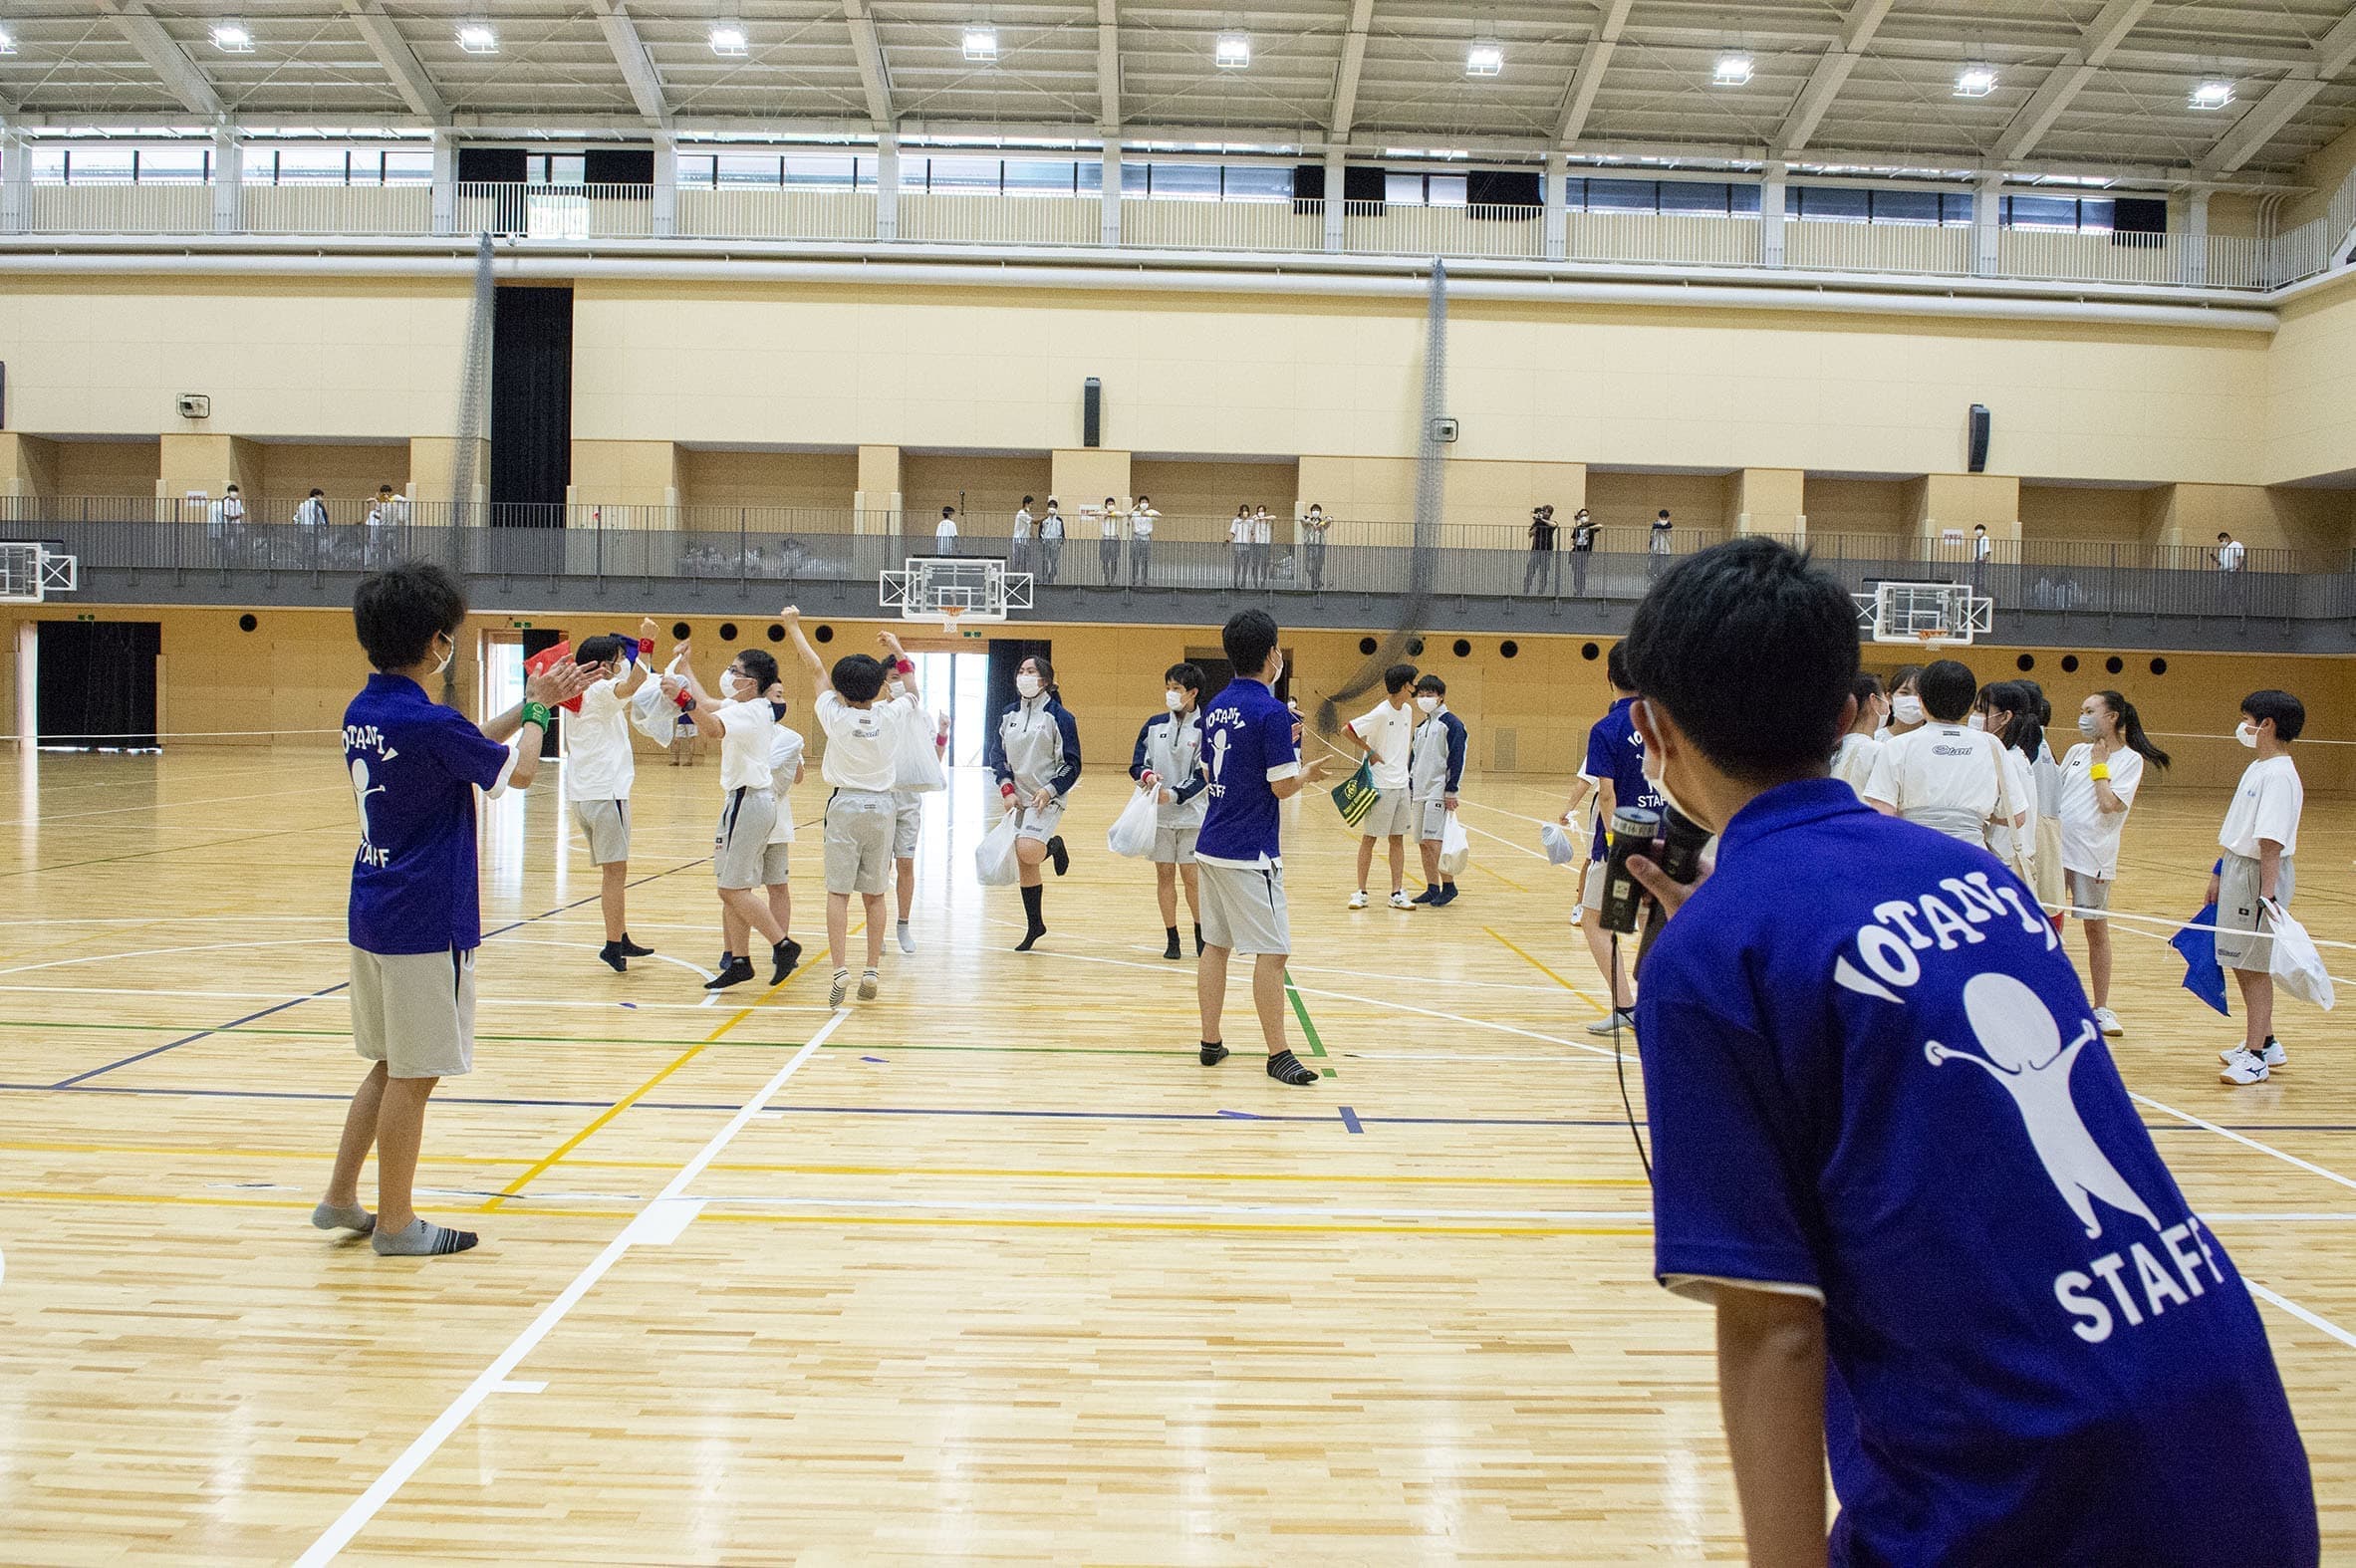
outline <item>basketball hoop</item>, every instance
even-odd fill
[[[958,634],[961,620],[968,607],[961,605],[943,604],[936,607],[945,634],[953,636]]]

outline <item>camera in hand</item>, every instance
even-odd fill
[[[1645,893],[1626,864],[1632,856],[1650,856],[1662,826],[1661,813],[1641,807],[1620,807],[1614,812],[1601,908],[1599,914],[1601,928],[1626,935],[1635,933]]]

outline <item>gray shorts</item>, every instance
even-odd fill
[[[919,844],[922,815],[921,797],[917,795],[895,796],[898,801],[893,838],[893,852],[896,859],[914,859]]]
[[[1184,865],[1194,864],[1199,826],[1181,827],[1158,827],[1151,856],[1153,863]]]
[[[900,804],[890,792],[838,790],[828,802],[823,835],[826,889],[830,895],[881,896],[891,886],[894,834]]]
[[[1434,797],[1415,803],[1416,835],[1420,842],[1438,842],[1443,840],[1448,815],[1443,797]]]
[[[1198,865],[1198,887],[1204,944],[1246,955],[1288,955],[1290,951],[1289,918],[1281,868],[1240,868],[1207,864]]]
[[[630,857],[630,829],[627,799],[619,800],[580,800],[572,803],[574,815],[587,841],[592,863],[601,866],[627,862]]]
[[[2107,921],[2112,883],[2089,874],[2065,868],[2067,902],[2072,908],[2071,913],[2084,921]]]
[[[789,853],[791,843],[771,843],[763,846],[761,875],[763,885],[771,887],[786,885],[790,879]]]
[[[2223,857],[2217,913],[2216,950],[2219,963],[2224,968],[2262,972],[2270,971],[2272,944],[2270,925],[2259,907],[2260,862],[2226,852]],[[2279,868],[2276,902],[2287,911],[2294,892],[2293,860],[2285,857]]]
[[[381,954],[351,948],[351,1012],[356,1050],[363,1059],[385,1063],[390,1078],[412,1079],[460,1076],[470,1072],[475,1005],[475,950],[450,949],[420,954]]]
[[[1414,809],[1409,790],[1403,788],[1379,790],[1375,804],[1357,829],[1362,836],[1373,838],[1402,837],[1409,835],[1414,829]]]
[[[1022,805],[1017,837],[1032,839],[1043,843],[1056,836],[1067,807],[1067,797],[1058,796],[1048,807],[1040,808],[1028,804]],[[1018,784],[1018,799],[1022,793]]]
[[[1590,860],[1584,876],[1581,903],[1583,909],[1601,912],[1604,899],[1608,860]]]
[[[717,886],[723,890],[748,890],[763,886],[763,860],[775,822],[776,802],[771,790],[741,787],[726,795],[715,840],[714,863]]]

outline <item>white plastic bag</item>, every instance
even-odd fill
[[[665,696],[659,678],[650,675],[630,698],[632,724],[638,731],[667,749],[676,733],[677,708],[674,699]]]
[[[1569,832],[1559,824],[1550,823],[1542,825],[1540,839],[1549,864],[1558,866],[1572,864],[1582,859],[1581,846],[1574,842]]]
[[[2330,1011],[2335,1001],[2333,982],[2313,941],[2301,923],[2289,916],[2281,906],[2270,900],[2261,903],[2272,938],[2270,969],[2273,977],[2288,993]]]
[[[899,724],[896,739],[895,766],[895,789],[919,793],[945,790],[947,781],[939,759],[935,724],[931,716],[914,701],[905,703],[904,710],[895,715]]]
[[[1016,843],[1020,821],[1019,813],[1009,810],[984,837],[975,852],[976,879],[982,886],[997,887],[1015,885],[1019,879],[1019,862],[1016,852]]]
[[[1139,789],[1108,831],[1107,848],[1113,855],[1130,858],[1145,858],[1153,853],[1159,825],[1159,810],[1156,799],[1161,786]]]
[[[1440,868],[1442,874],[1452,878],[1458,876],[1468,867],[1470,853],[1468,832],[1453,813],[1448,813],[1444,826],[1440,859]]]

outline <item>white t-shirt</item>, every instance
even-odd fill
[[[1269,544],[1272,540],[1272,520],[1264,515],[1254,515],[1252,533],[1253,542],[1260,544]]]
[[[805,743],[802,734],[780,722],[775,724],[770,745],[769,758],[773,776],[772,788],[777,802],[774,827],[767,841],[771,845],[793,843],[794,825],[789,804],[789,793],[804,755]]]
[[[2285,859],[2295,856],[2297,831],[2303,803],[2303,784],[2289,755],[2254,760],[2244,771],[2225,819],[2219,842],[2228,853],[2257,860],[2260,840],[2277,842]]]
[[[1229,527],[1230,543],[1241,544],[1250,542],[1253,532],[1253,524],[1248,517],[1239,516],[1231,520]]]
[[[897,780],[897,725],[907,722],[915,707],[905,698],[881,698],[869,708],[854,708],[831,689],[820,694],[814,707],[817,721],[829,740],[821,771],[825,781],[834,787],[875,792],[891,792]]]
[[[958,528],[954,518],[942,517],[936,527],[936,541],[945,542],[957,538]]]
[[[1026,509],[1018,509],[1013,522],[1012,538],[1019,540],[1026,540],[1032,537],[1033,529],[1033,515]]]
[[[1149,507],[1134,508],[1129,515],[1131,533],[1135,538],[1144,539],[1152,537],[1156,520],[1160,514],[1156,510]]]
[[[2036,805],[2031,759],[2020,751],[1997,742],[2000,757],[2005,767],[2008,801],[2000,802],[1995,808],[1997,820],[1989,825],[1986,842],[1990,851],[2010,865],[2017,837],[2019,857],[2024,861],[2034,858]],[[2008,818],[2024,814],[2028,819],[2016,830]],[[2011,807],[2009,814],[2002,809],[2006,803]]]
[[[1115,539],[1121,536],[1122,515],[1116,508],[1104,508],[1099,514],[1101,537],[1107,539]]]
[[[2107,882],[2114,879],[2127,812],[2101,812],[2091,771],[2094,747],[2086,742],[2071,748],[2061,765],[2059,818],[2063,869]],[[2121,748],[2109,757],[2110,787],[2131,807],[2144,771],[2145,758],[2133,749]]]
[[[1883,742],[1875,738],[1852,732],[1843,736],[1832,760],[1832,775],[1849,784],[1862,797],[1871,778],[1874,765],[1882,752]]]
[[[2238,570],[2242,562],[2244,551],[2243,545],[2237,540],[2229,540],[2216,552],[2217,562],[2220,570],[2229,572]]]
[[[767,698],[720,703],[716,713],[724,731],[721,743],[721,787],[725,792],[741,788],[771,788],[773,780],[769,757],[775,716]]]
[[[568,713],[564,720],[566,759],[563,771],[564,797],[567,801],[622,800],[629,798],[636,773],[628,703],[617,694],[618,679],[608,678],[595,682],[581,693],[579,712]]]
[[[1962,725],[1934,722],[1888,741],[1875,762],[1863,798],[1895,805],[1899,815],[1972,845],[1986,846],[1985,825],[1995,806],[1998,791],[1994,738]]]
[[[1350,724],[1349,728],[1374,754],[1372,776],[1375,787],[1384,790],[1408,788],[1413,737],[1418,715],[1413,705],[1398,707],[1386,701]]]

